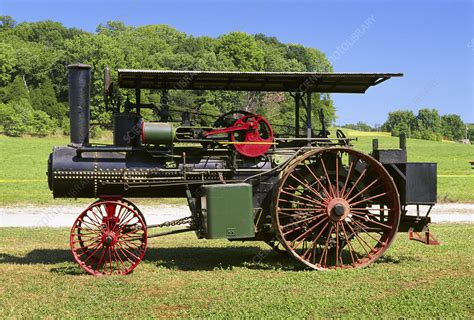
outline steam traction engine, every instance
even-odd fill
[[[320,270],[365,267],[378,259],[390,245],[398,231],[410,232],[410,236],[428,244],[436,243],[428,231],[429,211],[436,201],[436,163],[407,163],[404,137],[400,142],[400,149],[382,150],[374,141],[371,155],[351,148],[351,140],[338,130],[335,137],[330,137],[322,118],[320,131],[312,128],[311,93],[363,93],[370,87],[402,74],[293,73],[118,70],[118,85],[112,82],[109,70],[104,75],[106,106],[113,114],[114,145],[92,145],[89,141],[89,101],[91,81],[90,65],[69,65],[69,94],[71,129],[71,144],[64,147],[55,147],[48,160],[48,182],[55,198],[94,198],[98,199],[79,215],[71,230],[70,245],[74,258],[84,270],[92,274],[127,274],[145,257],[149,237],[194,230],[198,238],[249,241],[264,241],[276,250],[293,257],[309,268]],[[172,109],[165,101],[168,90],[213,90],[289,92],[295,101],[295,121],[292,135],[277,134],[268,121],[259,115],[237,110],[219,116],[212,126],[201,126],[192,123],[189,110],[182,112],[180,122],[172,121]],[[144,214],[128,199],[138,197],[183,197],[187,199],[191,213],[189,217],[158,225],[146,225]],[[142,89],[162,90],[162,105],[145,104],[140,101]],[[119,103],[117,88],[134,90],[135,102]],[[140,114],[143,108],[153,108],[160,118],[160,122],[144,122]],[[152,227],[185,225],[149,236]],[[416,205],[417,216],[407,215],[407,205]],[[420,215],[420,205],[428,205],[428,214]],[[301,115],[305,116],[305,125],[301,125]]]

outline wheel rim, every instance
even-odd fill
[[[100,202],[95,202],[79,215],[72,228],[70,236],[70,242],[71,250],[76,261],[84,270],[91,274],[97,275],[126,274],[132,271],[144,257],[147,246],[147,236],[146,225],[141,214],[131,206],[126,205],[123,201],[102,201]]]
[[[365,267],[379,258],[392,243],[398,228],[400,212],[399,196],[394,182],[383,166],[372,157],[349,148],[336,147],[310,151],[298,158],[283,172],[276,192],[273,219],[274,227],[281,242],[293,257],[312,268],[320,270]]]

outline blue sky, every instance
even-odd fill
[[[252,34],[261,33],[276,37],[284,43],[297,43],[322,50],[331,58],[336,72],[404,72],[405,78],[392,79],[368,91],[365,95],[345,94],[334,94],[339,124],[364,121],[370,124],[379,124],[384,122],[389,111],[397,109],[408,109],[416,111],[421,107],[437,108],[442,114],[449,113],[459,114],[465,122],[474,122],[474,2],[449,0],[379,1],[374,0],[360,1],[216,1],[148,1],[141,0],[115,1],[84,0],[80,1],[48,1],[0,0],[0,15],[10,15],[18,22],[50,19],[61,22],[68,27],[76,27],[93,32],[98,24],[111,20],[119,20],[134,26],[149,24],[168,24],[189,34],[215,36],[232,31],[244,31]]]

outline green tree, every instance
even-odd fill
[[[0,124],[3,125],[5,134],[11,136],[21,136],[27,134],[43,136],[53,132],[54,130],[54,123],[51,119],[45,112],[38,110],[34,110],[28,99],[20,99],[18,100],[12,101],[7,104],[0,104]]]
[[[347,124],[341,127],[345,128],[350,129],[367,132],[373,131],[373,129],[371,126],[364,122],[363,122],[360,121],[355,124]]]
[[[43,111],[47,114],[52,118],[57,120],[60,122],[67,114],[67,109],[64,104],[58,102],[52,82],[48,79],[37,88],[33,89],[30,94],[31,103],[34,109],[37,110]]]
[[[31,130],[31,122],[33,118],[33,110],[29,101],[30,100],[24,99],[25,98],[12,101],[6,104],[4,109],[1,113],[2,123],[4,130],[5,134],[12,136],[20,136],[29,133]]]
[[[303,64],[308,72],[332,72],[332,66],[323,53],[318,50],[311,48],[306,48],[301,45],[292,44],[288,46],[286,55],[287,59],[293,59]]]
[[[25,84],[25,82],[23,76],[17,75],[14,80],[13,82],[12,82],[5,88],[4,95],[2,98],[3,102],[16,101],[23,99],[29,99],[29,93],[28,89]]]
[[[11,80],[14,73],[17,62],[13,46],[7,43],[0,42],[0,85],[4,85],[8,84]]]
[[[1,15],[3,16],[0,16],[0,30],[3,30],[12,29],[16,24],[15,20],[10,16],[5,15]]]
[[[468,128],[467,133],[467,138],[472,142],[470,143],[474,143],[474,124],[472,123],[468,124],[466,124],[466,127]],[[465,128],[464,130],[467,130]],[[464,131],[465,132],[467,131]]]
[[[402,110],[396,110],[388,114],[388,120],[384,123],[382,127],[384,131],[391,132],[393,136],[398,136],[402,133],[406,134],[408,138],[412,136],[412,130],[413,126],[416,121],[416,117],[412,111]]]
[[[106,25],[101,24],[96,28],[96,32],[98,33],[102,33],[107,35],[111,35],[115,33],[119,33],[124,31],[130,28],[126,26],[123,22],[119,21],[107,21]]]
[[[441,116],[441,128],[442,136],[450,140],[456,140],[463,139],[465,135],[465,130],[466,126],[461,119],[460,115],[451,114]]]
[[[413,137],[428,140],[441,140],[441,120],[438,111],[435,109],[431,109],[425,108],[419,110],[416,119],[412,128],[413,133]]]
[[[54,131],[55,123],[49,116],[47,113],[40,110],[34,110],[29,124],[30,125],[30,129],[29,133],[33,135],[41,136],[45,136],[53,132]]]
[[[50,20],[34,22],[24,22],[16,25],[12,33],[17,36],[21,39],[33,43],[37,43],[42,44],[48,47],[60,48],[63,44],[65,39],[70,38],[70,31],[59,22],[55,22]]]
[[[259,71],[263,70],[264,64],[264,53],[262,49],[258,47],[257,43],[254,37],[243,32],[232,32],[218,38],[218,43],[216,49],[218,58],[231,61],[236,70],[245,71]]]

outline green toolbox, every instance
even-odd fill
[[[208,185],[202,187],[204,192],[201,198],[201,205],[203,217],[203,232],[206,239],[230,239],[253,238],[255,234],[253,216],[252,189],[252,185],[245,183],[238,183],[236,184],[230,184]]]

